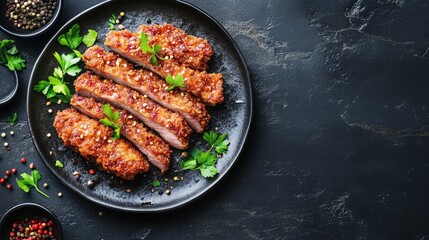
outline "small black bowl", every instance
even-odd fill
[[[32,203],[22,203],[8,210],[2,218],[0,224],[0,239],[9,239],[9,234],[12,228],[12,225],[14,222],[23,220],[26,218],[30,219],[37,218],[47,218],[48,220],[52,220],[54,224],[53,229],[53,234],[57,240],[62,240],[63,238],[62,228],[58,219],[51,211],[44,207],[38,204]]]
[[[4,104],[10,101],[16,95],[18,88],[19,83],[17,71],[11,71],[5,66],[0,64],[0,77],[1,75],[0,82],[0,105]]]
[[[7,7],[6,0],[2,0],[0,3],[0,29],[1,29],[7,33],[18,37],[33,37],[37,36],[41,34],[51,27],[57,19],[61,9],[62,4],[62,0],[56,0],[56,6],[54,10],[53,11],[52,16],[47,23],[39,28],[32,30],[26,30],[19,28],[15,27],[9,20],[6,16]]]

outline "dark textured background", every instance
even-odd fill
[[[429,4],[425,1],[379,0],[338,1],[304,0],[255,0],[251,1],[223,0],[216,1],[188,0],[214,17],[229,31],[241,49],[248,64],[254,88],[254,120],[247,145],[236,165],[220,184],[201,199],[179,210],[158,214],[128,214],[105,209],[87,201],[65,187],[47,170],[36,153],[28,131],[25,110],[26,87],[31,69],[38,55],[55,30],[76,14],[100,1],[65,1],[61,19],[49,34],[30,40],[16,39],[28,62],[28,68],[20,73],[21,80],[20,93],[12,104],[0,108],[1,130],[18,132],[15,137],[6,139],[12,146],[10,151],[1,150],[0,172],[17,165],[20,171],[29,171],[17,161],[23,156],[36,163],[43,176],[43,181],[49,183],[50,200],[34,193],[26,194],[16,188],[11,193],[5,187],[0,187],[0,215],[15,204],[29,201],[43,204],[54,211],[62,221],[67,239],[324,239],[429,239],[429,233],[429,131],[428,98],[429,86]],[[5,119],[15,111],[19,112],[19,125],[9,127]],[[54,196],[60,191],[64,193],[63,199]],[[11,37],[1,33],[0,38]],[[104,213],[103,217],[98,216],[99,211]]]

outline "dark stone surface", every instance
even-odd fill
[[[61,184],[45,167],[35,151],[28,131],[25,110],[25,94],[31,68],[49,38],[49,33],[36,39],[26,40],[16,39],[28,62],[28,68],[20,73],[21,83],[18,98],[8,106],[0,107],[1,131],[15,130],[16,136],[5,139],[12,145],[10,151],[1,150],[0,172],[17,165],[21,172],[29,169],[18,162],[23,155],[36,164],[43,177],[42,181],[49,183],[50,200],[36,193],[25,194],[16,187],[11,193],[5,187],[0,187],[0,214],[20,202],[37,202],[51,209],[59,216],[68,239],[313,239],[429,239],[429,150],[428,80],[429,72],[429,4],[423,1],[381,0],[334,1],[307,0],[303,1],[282,0],[248,1],[226,0],[212,1],[188,0],[213,16],[230,32],[245,56],[251,73],[255,99],[254,120],[248,142],[241,157],[232,170],[217,187],[201,199],[176,211],[158,214],[129,214],[102,208],[85,200]],[[60,21],[56,25],[56,29],[76,14],[100,1],[78,1],[66,0]],[[14,112],[19,112],[19,125],[10,128],[5,119]],[[63,192],[63,198],[56,197],[57,192]],[[105,214],[102,218],[97,215],[100,210]],[[11,37],[1,33],[0,38]]]

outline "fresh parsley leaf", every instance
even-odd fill
[[[25,66],[25,61],[20,55],[19,57],[19,52],[17,48],[14,43],[16,42],[14,41],[9,39],[5,39],[0,42],[0,63],[8,67],[10,71],[18,70],[22,70]]]
[[[150,46],[149,45],[149,39],[146,33],[142,32],[140,35],[139,39],[140,41],[140,47],[144,54],[145,53],[151,53],[150,62],[153,66],[157,66],[158,64],[158,60],[167,60],[167,58],[164,58],[160,56],[161,54],[160,50],[161,48],[162,47],[156,44],[155,43],[152,47]]]
[[[209,143],[211,147],[210,149],[211,151],[214,147],[215,151],[219,154],[223,154],[226,153],[228,149],[228,145],[231,143],[227,140],[226,139],[228,135],[227,133],[224,133],[220,135],[218,133],[211,131],[209,132],[205,132],[203,138]]]
[[[206,166],[208,167],[201,168],[201,167],[199,168],[201,173],[203,177],[207,178],[211,178],[215,176],[217,173],[218,175],[218,169],[217,171],[216,167],[212,166]]]
[[[58,42],[62,45],[69,47],[72,50],[76,50],[77,48],[81,43],[84,37],[80,36],[80,27],[78,24],[74,24],[69,30],[67,33],[63,34],[58,37]]]
[[[40,190],[37,185],[38,181],[42,178],[41,177],[40,173],[36,170],[32,170],[30,175],[26,173],[22,173],[21,175],[21,179],[16,178],[17,183],[20,188],[25,192],[29,192],[30,188],[34,187],[36,190],[36,191],[47,198],[49,198],[49,196]]]
[[[185,87],[183,79],[183,75],[182,74],[178,74],[178,75],[174,77],[170,74],[168,74],[166,78],[166,82],[171,86],[166,89],[169,91],[170,91],[177,87],[183,88]]]
[[[181,163],[182,170],[200,170],[202,176],[206,178],[210,177],[214,177],[218,172],[215,166],[217,162],[217,156],[213,153],[210,151],[204,151],[204,152],[198,149],[193,149],[191,152],[191,158]]]
[[[116,140],[116,139],[120,138],[120,128],[122,127],[122,123],[120,124],[118,123],[119,117],[119,112],[117,111],[113,112],[110,106],[110,104],[105,104],[100,108],[102,108],[104,113],[107,118],[100,119],[99,122],[103,124],[108,127],[113,128],[114,132],[113,130],[112,138]]]
[[[44,80],[40,81],[34,88],[35,92],[40,92],[46,96],[48,100],[56,101],[59,99],[66,103],[70,102],[71,95],[70,91],[65,80],[66,75],[75,76],[83,70],[77,65],[81,58],[77,57],[72,53],[66,55],[56,52],[53,54],[59,65],[58,67],[54,68],[53,75],[48,77],[48,81]]]
[[[7,117],[7,119],[10,125],[13,126],[17,123],[17,113],[15,112],[11,117]]]
[[[152,184],[154,188],[155,187],[159,187],[160,185],[160,181],[156,180],[154,180]]]
[[[117,18],[113,13],[109,20],[108,27],[109,25],[110,30],[114,30],[115,28],[115,26]]]
[[[205,132],[203,136],[204,140],[208,142],[211,148],[207,151],[202,151],[199,149],[193,149],[190,153],[191,156],[188,160],[181,162],[181,166],[182,170],[200,170],[201,174],[204,178],[210,178],[214,176],[219,173],[216,166],[218,159],[218,154],[223,154],[227,152],[230,142],[226,139],[228,135],[227,133],[219,134],[213,131],[208,131],[210,132]]]
[[[56,160],[55,165],[56,167],[63,168],[64,167],[61,161],[60,160]]]
[[[87,34],[83,37],[82,42],[88,47],[89,47],[93,46],[97,38],[98,34],[95,30],[89,29]]]

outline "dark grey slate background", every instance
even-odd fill
[[[18,162],[23,155],[36,164],[43,177],[43,182],[48,182],[51,200],[34,193],[26,194],[16,188],[11,192],[0,186],[0,214],[20,202],[37,202],[51,209],[59,216],[68,239],[369,239],[429,239],[429,117],[427,107],[429,103],[429,3],[424,1],[386,0],[329,1],[257,0],[248,1],[224,0],[214,1],[188,0],[214,17],[227,29],[239,46],[248,64],[254,88],[254,120],[247,145],[234,168],[218,186],[201,199],[179,210],[158,214],[129,214],[103,208],[87,201],[65,187],[46,169],[35,151],[28,129],[25,110],[26,88],[33,63],[52,34],[69,19],[83,10],[101,1],[81,1],[65,0],[61,18],[52,31],[43,36],[31,40],[15,39],[28,61],[28,68],[20,73],[21,84],[17,98],[10,105],[0,107],[0,131],[14,130],[17,134],[7,139],[11,146],[10,152],[1,149],[0,172],[15,166],[22,172],[29,169]],[[14,112],[19,112],[19,125],[9,127],[5,118]],[[63,194],[62,199],[55,196],[60,190]],[[0,32],[1,39],[10,37]],[[98,216],[99,211],[104,213],[103,217]]]

